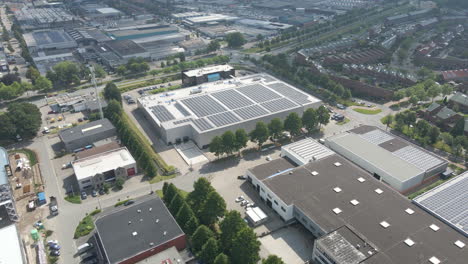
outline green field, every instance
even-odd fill
[[[352,109],[356,112],[363,114],[370,115],[374,115],[379,113],[383,111],[380,109],[372,109],[356,108]]]

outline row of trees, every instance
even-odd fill
[[[4,113],[0,113],[0,138],[14,140],[18,135],[24,139],[29,139],[35,137],[41,125],[41,114],[37,106],[33,104],[27,103],[12,103],[8,105],[7,112]]]
[[[50,80],[55,88],[69,87],[71,84],[77,85],[81,84],[81,80],[87,80],[89,81],[91,77],[89,68],[82,64],[78,64],[70,61],[63,61],[53,66],[51,70],[47,71],[46,78]],[[99,65],[94,65],[94,69],[96,78],[103,78],[107,75],[103,68]]]
[[[239,129],[234,132],[230,131],[227,131],[220,136],[215,136],[210,143],[209,150],[217,156],[224,154],[230,155],[235,152],[239,151],[247,145],[248,140],[258,143],[259,149],[270,137],[273,141],[279,139],[284,131],[289,132],[291,136],[295,137],[302,133],[302,127],[306,128],[309,132],[313,132],[322,125],[328,124],[330,117],[328,110],[323,106],[321,106],[317,109],[309,108],[304,113],[302,117],[301,117],[295,112],[290,113],[283,122],[280,118],[274,118],[267,124],[261,121],[257,123],[255,129],[250,132],[250,134],[247,134],[244,129]]]
[[[162,73],[164,74],[183,71],[184,70],[203,67],[208,65],[217,64],[223,64],[229,62],[230,58],[228,56],[220,55],[221,56],[216,56],[208,58],[206,58],[190,61],[185,61],[178,63],[178,64],[167,67],[167,66],[163,69],[150,71],[149,73],[153,75],[157,75]]]
[[[450,94],[453,90],[452,86],[448,84],[438,85],[433,79],[428,79],[424,81],[405,89],[400,89],[394,93],[393,99],[397,101],[405,97],[410,97],[409,102],[414,105],[419,101],[425,101],[429,99],[434,100],[434,98],[440,95],[446,96]]]
[[[121,76],[129,74],[141,74],[145,73],[150,70],[150,68],[148,64],[143,58],[139,57],[137,58],[131,58],[125,65],[121,65],[116,68],[116,73]]]
[[[35,67],[35,64],[33,59],[29,52],[27,45],[23,37],[23,32],[21,28],[17,23],[13,23],[11,29],[13,33],[13,34],[17,40],[21,49],[21,55],[31,66]]]
[[[260,249],[260,243],[252,229],[244,222],[239,212],[235,211],[226,211],[226,204],[224,200],[214,189],[206,178],[201,178],[194,182],[194,190],[185,197],[179,189],[173,184],[164,183],[163,190],[163,200],[171,213],[175,218],[177,222],[188,236],[193,251],[201,262],[208,264],[252,264],[257,263],[260,259],[259,253]],[[284,264],[281,259],[275,256],[271,256],[267,259],[262,261],[266,264]]]

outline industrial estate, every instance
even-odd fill
[[[286,0],[197,0],[4,0],[0,5],[1,40],[0,55],[0,264],[116,264],[151,263],[174,264],[465,264],[468,260],[468,35],[468,2],[463,0]]]

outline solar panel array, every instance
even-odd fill
[[[194,119],[193,122],[196,127],[201,131],[209,130],[210,129],[214,127],[204,118],[199,118],[201,119]]]
[[[251,84],[253,85],[249,85],[242,87],[238,88],[237,90],[248,97],[249,98],[258,103],[260,103],[272,100],[278,98],[282,97],[269,89],[259,84]]]
[[[220,104],[214,100],[214,99],[207,95],[203,95],[201,96],[193,97],[181,100],[181,102],[187,106],[193,113],[199,117],[205,117],[203,116],[211,115],[226,111],[226,109]]]
[[[441,159],[435,157],[419,149],[412,146],[407,146],[392,153],[402,159],[414,165],[420,169],[426,171],[443,163]]]
[[[177,109],[185,116],[189,116],[190,114],[181,104],[177,103],[175,105],[176,109]]]
[[[468,232],[468,172],[450,181],[415,199],[414,201],[457,227],[461,229],[466,233]]]
[[[306,104],[310,102],[307,98],[308,96],[303,93],[298,91],[283,83],[274,83],[269,85],[267,85],[271,88],[282,95],[299,104]]]
[[[231,112],[230,112],[219,113],[221,114],[212,115],[207,117],[214,125],[218,127],[230,124],[235,123],[240,121],[240,119]]]
[[[257,117],[268,114],[268,111],[267,111],[258,105],[253,105],[234,110],[235,113],[243,119],[245,120]]]
[[[362,138],[373,144],[378,145],[388,141],[394,139],[392,136],[378,129],[376,129],[360,135]]]
[[[310,139],[305,139],[307,140],[302,140],[295,143],[291,144],[286,148],[308,162],[314,158],[318,160],[331,155],[335,153],[323,145],[315,141]]]
[[[224,90],[224,91],[213,93],[211,95],[218,100],[223,104],[226,106],[231,109],[235,109],[251,105],[254,103],[248,99],[244,96],[235,90]]]
[[[170,121],[171,120],[175,119],[175,118],[167,109],[164,105],[158,105],[150,107],[150,108],[155,117],[162,122]]]
[[[282,98],[267,102],[261,104],[261,106],[265,108],[272,113],[281,111],[292,108],[297,107],[297,105],[289,100],[285,98]]]
[[[186,118],[188,119],[184,119],[176,121],[173,122],[174,125],[180,125],[178,124],[186,123],[192,120],[192,118]]]

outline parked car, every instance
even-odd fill
[[[128,99],[127,102],[129,104],[134,104],[137,102],[132,98],[130,99]]]
[[[128,206],[135,203],[135,201],[131,200],[127,201],[124,203],[124,206]]]
[[[81,199],[84,200],[88,197],[87,196],[86,192],[81,192]]]
[[[345,106],[341,104],[338,104],[336,105],[338,109],[342,109],[342,110],[346,108]]]
[[[132,99],[133,98],[129,95],[123,95],[123,98],[126,100]]]
[[[62,169],[72,168],[70,167],[72,167],[72,163],[71,162],[67,162],[69,163],[66,163],[62,165]]]
[[[84,119],[80,118],[79,117],[78,122],[83,122],[83,120]]]
[[[368,106],[369,108],[374,106],[371,104],[367,104],[367,108]]]
[[[82,254],[86,252],[94,247],[94,244],[92,243],[85,243],[81,245],[77,248],[79,254]]]
[[[58,244],[58,240],[50,240],[48,241],[47,242],[48,247],[49,246],[53,244]]]
[[[101,195],[104,195],[105,193],[105,191],[102,187],[99,191],[100,196]]]
[[[49,245],[49,249],[52,250],[60,250],[61,248],[62,247],[58,244],[53,243]]]
[[[241,202],[245,200],[243,196],[242,195],[238,197],[235,199],[235,202],[237,203]]]
[[[248,200],[243,200],[240,204],[242,205],[240,206],[245,206],[250,202]]]
[[[51,256],[60,256],[60,251],[58,250],[52,250],[50,253]]]
[[[98,193],[96,190],[92,190],[92,197],[97,197]]]
[[[236,177],[238,178],[236,179],[245,180],[247,179],[245,175],[240,175]]]
[[[56,112],[52,110],[47,112],[49,113],[47,114],[55,114]]]

